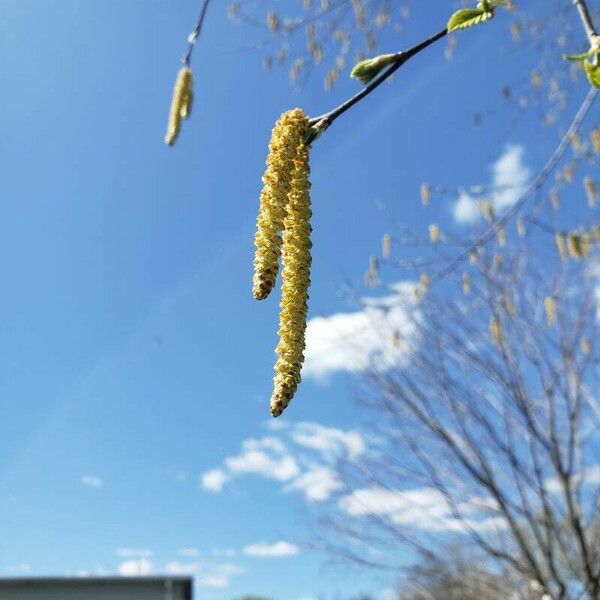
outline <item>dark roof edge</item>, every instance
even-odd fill
[[[192,576],[178,575],[158,575],[154,576],[51,576],[34,576],[12,577],[0,577],[0,586],[4,584],[23,584],[30,583],[34,584],[55,583],[71,584],[94,583],[100,584],[105,583],[157,583],[170,581],[184,584],[191,589],[193,578]]]

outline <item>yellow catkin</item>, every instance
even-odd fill
[[[591,343],[589,339],[587,338],[582,338],[580,343],[580,347],[583,354],[590,354],[591,350]]]
[[[471,278],[469,274],[465,272],[465,273],[462,274],[462,280],[463,294],[465,295],[469,295],[471,291]]]
[[[430,242],[434,244],[438,242],[440,239],[440,229],[438,225],[436,224],[433,224],[429,225],[429,236]]]
[[[278,357],[275,367],[274,388],[270,403],[271,414],[275,417],[281,415],[292,399],[300,382],[302,365],[304,358],[306,323],[308,307],[308,293],[310,282],[311,250],[311,223],[309,168],[309,152],[305,143],[300,143],[294,161],[294,168],[284,224],[282,263],[282,291],[279,334],[280,340],[276,349]]]
[[[372,281],[377,282],[379,279],[379,261],[375,256],[371,256],[369,260],[369,268],[368,272],[370,277]]]
[[[592,248],[593,240],[591,233],[586,231],[580,235],[581,243],[581,249],[583,254],[583,258],[587,258],[590,253]]]
[[[557,249],[561,258],[565,258],[567,255],[567,248],[565,240],[565,236],[562,232],[555,233],[555,241]]]
[[[560,199],[558,195],[558,192],[554,189],[553,188],[550,192],[550,203],[553,210],[558,211],[560,208]]]
[[[468,256],[469,262],[473,265],[477,264],[478,260],[478,252],[475,250],[473,250],[468,252]]]
[[[583,183],[589,206],[594,207],[597,203],[600,197],[597,185],[594,179],[589,176],[585,176],[583,182]]]
[[[595,152],[600,155],[600,128],[593,130],[590,134],[590,139]]]
[[[193,75],[191,69],[184,67],[179,70],[174,88],[168,121],[167,132],[165,136],[165,143],[170,146],[174,144],[180,132],[181,124],[182,119],[186,119],[190,115],[193,96],[192,88],[193,86]]]
[[[384,234],[382,238],[382,256],[386,259],[390,257],[392,249],[392,239],[390,235],[388,234]]]
[[[308,132],[309,125],[308,120],[300,108],[283,113],[273,128],[263,181],[255,240],[256,251],[254,261],[253,294],[255,299],[260,300],[265,299],[275,286],[282,243],[281,233],[283,229],[286,209],[294,172],[294,162],[297,149]]]
[[[431,189],[429,184],[424,182],[421,186],[420,191],[421,201],[424,206],[425,206],[429,205],[431,196]]]
[[[567,238],[567,242],[568,252],[571,257],[577,259],[582,259],[585,257],[583,249],[582,240],[580,235],[573,233],[569,233]]]
[[[488,201],[482,201],[478,203],[478,208],[481,214],[485,217],[487,221],[491,223],[491,222],[495,221],[496,216],[495,215],[495,211],[493,205]]]
[[[516,307],[514,303],[510,298],[506,297],[505,297],[503,302],[506,313],[511,317],[515,317],[516,315]]]
[[[556,321],[556,304],[554,298],[549,296],[544,299],[544,305],[548,324],[551,325]]]
[[[492,339],[496,344],[501,345],[502,335],[501,325],[499,319],[494,316],[490,321],[489,328]]]
[[[502,247],[506,247],[507,243],[507,236],[505,231],[504,228],[500,228],[497,232],[497,241],[499,246]]]
[[[526,227],[524,219],[522,217],[518,217],[516,221],[516,226],[518,235],[521,237],[525,237],[526,233]]]

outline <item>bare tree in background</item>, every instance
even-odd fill
[[[458,547],[448,548],[443,561],[430,558],[408,569],[399,586],[398,600],[511,600],[514,596],[511,591],[511,586],[507,578],[501,575],[490,573],[486,566],[472,556],[464,556]]]
[[[406,341],[399,330],[386,332],[400,348],[396,364],[384,361],[367,376],[364,404],[376,412],[370,453],[358,463],[348,463],[343,469],[347,492],[338,502],[344,516],[335,513],[327,522],[343,542],[337,549],[364,565],[400,569],[399,546],[407,543],[429,561],[444,561],[438,550],[442,541],[458,537],[480,552],[492,570],[503,569],[555,600],[600,597],[600,547],[598,535],[600,486],[599,371],[598,275],[592,258],[561,256],[558,250],[539,247],[548,238],[521,240],[516,236],[507,245],[497,244],[479,252],[467,272],[448,279],[445,289],[417,290],[421,297],[410,313],[416,329]],[[462,296],[449,289],[453,281],[464,288]]]

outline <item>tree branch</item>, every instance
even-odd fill
[[[314,118],[310,122],[313,129],[313,135],[309,138],[308,143],[312,142],[321,134],[340,116],[372,92],[410,59],[431,45],[447,35],[448,31],[446,28],[408,50],[399,52],[395,56],[395,61],[381,74],[377,77],[359,92],[329,112]]]
[[[577,9],[591,46],[598,44],[598,37],[586,0],[573,0],[573,4]]]
[[[188,46],[185,54],[181,61],[186,68],[190,66],[193,50],[196,43],[201,33],[207,10],[211,0],[203,0],[202,3],[199,15],[194,28],[188,37]]]

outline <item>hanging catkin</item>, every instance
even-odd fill
[[[184,67],[179,70],[174,88],[172,101],[169,116],[166,136],[165,137],[165,143],[170,146],[174,144],[180,132],[181,124],[182,119],[186,119],[190,116],[193,97],[193,75],[191,69]]]
[[[300,108],[283,113],[273,128],[263,181],[255,240],[256,251],[254,261],[253,296],[258,300],[266,299],[275,285],[282,242],[281,233],[283,229],[287,203],[291,188],[294,169],[294,159],[299,145],[308,131],[308,120]]]
[[[300,382],[302,365],[304,358],[306,323],[308,307],[308,291],[310,283],[311,249],[311,223],[309,168],[309,149],[304,143],[300,143],[294,161],[294,168],[284,224],[282,264],[282,291],[279,334],[280,340],[276,349],[278,357],[275,367],[274,388],[270,403],[272,416],[280,416],[292,399]]]

